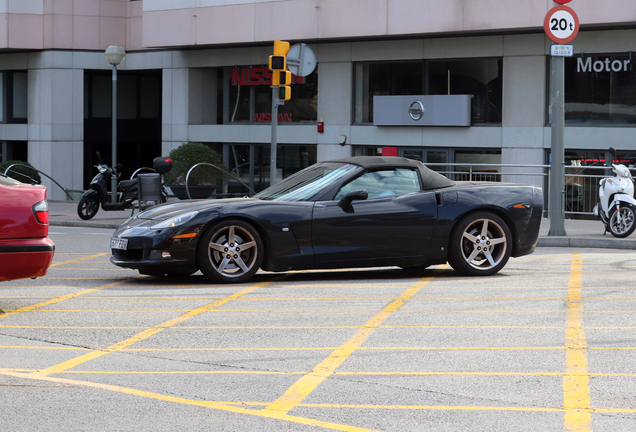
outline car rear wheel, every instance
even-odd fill
[[[501,270],[506,264],[511,255],[512,241],[510,230],[505,222],[498,216],[490,212],[478,212],[468,215],[459,221],[451,234],[448,259],[450,264],[457,272],[470,276],[486,276],[494,274]]]
[[[263,260],[264,247],[260,235],[252,225],[240,220],[230,219],[215,224],[206,231],[199,242],[197,250],[197,255],[200,269],[205,276],[219,283],[240,283],[249,280],[258,270]]]
[[[88,220],[95,216],[99,209],[99,198],[95,195],[90,195],[88,196],[83,196],[78,204],[77,212],[80,218],[84,220]]]

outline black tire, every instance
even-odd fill
[[[200,269],[204,275],[218,283],[241,283],[250,279],[258,270],[263,260],[264,248],[260,235],[254,227],[248,223],[235,219],[229,219],[217,223],[210,227],[202,236],[197,247],[197,259]]]
[[[614,237],[621,238],[627,237],[633,233],[636,228],[636,213],[633,206],[625,205],[620,207],[620,211],[613,210],[610,216],[610,218],[607,224],[607,229]],[[619,214],[620,216],[620,222],[619,219]]]
[[[88,220],[94,217],[97,213],[99,209],[99,200],[97,195],[91,195],[87,196],[83,196],[78,204],[77,211],[80,218],[84,220]]]
[[[505,266],[510,257],[512,249],[512,236],[507,224],[499,217],[491,212],[481,211],[466,216],[457,223],[450,237],[448,261],[457,272],[469,276],[487,276],[495,274]]]

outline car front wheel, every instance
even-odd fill
[[[205,276],[219,283],[240,283],[249,280],[258,270],[263,260],[264,249],[262,240],[256,229],[250,224],[240,220],[231,219],[219,222],[208,229],[201,238],[197,250],[197,255],[200,268]]]
[[[486,276],[495,274],[505,266],[511,254],[512,244],[512,236],[506,223],[498,216],[490,212],[479,212],[468,215],[459,221],[451,234],[448,259],[450,264],[457,272],[470,276]]]

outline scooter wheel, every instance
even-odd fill
[[[636,213],[633,206],[626,205],[621,207],[618,211],[614,210],[608,222],[608,229],[613,236],[619,238],[625,238],[632,234],[636,228]],[[620,222],[619,219],[619,211],[620,213]]]
[[[84,220],[89,220],[95,216],[99,209],[99,201],[98,197],[93,195],[89,196],[83,196],[80,201],[78,205],[77,211],[80,218]]]

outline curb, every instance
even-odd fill
[[[105,229],[115,229],[119,228],[122,224],[114,224],[94,222],[85,222],[63,221],[49,221],[49,226],[55,226],[78,227],[100,228]]]
[[[537,243],[537,247],[563,247],[586,248],[600,248],[613,249],[636,250],[636,240],[614,239],[602,239],[580,238],[556,237],[540,237]]]

